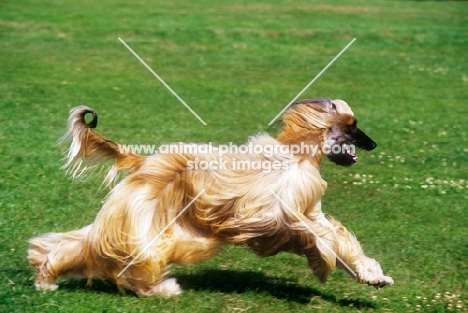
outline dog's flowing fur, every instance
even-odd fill
[[[60,276],[75,276],[110,279],[122,290],[131,290],[142,296],[158,295],[169,296],[182,292],[174,279],[166,279],[168,264],[188,264],[214,256],[222,244],[248,245],[258,256],[271,256],[283,251],[305,256],[315,276],[323,283],[336,267],[346,270],[360,283],[367,283],[377,288],[394,282],[384,275],[379,264],[365,255],[357,239],[335,219],[325,217],[321,210],[321,199],[327,184],[320,176],[319,169],[323,154],[281,153],[268,157],[264,155],[226,154],[222,156],[225,160],[274,161],[287,162],[289,168],[267,172],[259,170],[240,170],[233,168],[215,170],[187,169],[188,162],[196,160],[219,160],[219,154],[157,154],[150,156],[142,156],[129,152],[121,152],[117,144],[104,138],[92,130],[97,124],[97,116],[94,110],[83,106],[71,110],[66,138],[72,138],[66,165],[75,177],[107,160],[112,160],[113,164],[106,178],[107,183],[118,180],[122,173],[127,175],[111,191],[92,225],[71,232],[46,234],[30,240],[29,260],[36,273],[36,288],[56,290],[55,280]],[[315,145],[354,144],[369,151],[377,145],[356,127],[356,121],[350,108],[345,101],[319,98],[298,102],[287,110],[283,117],[283,126],[276,140],[265,133],[249,138],[253,145]],[[328,157],[338,165],[352,165],[356,159],[355,155],[329,153]],[[175,218],[202,190],[206,190],[176,220]],[[93,114],[93,121],[87,125],[84,118],[87,113]],[[174,223],[167,227],[174,218]]]

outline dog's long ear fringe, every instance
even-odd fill
[[[74,179],[82,177],[89,171],[101,165],[107,161],[111,160],[115,161],[104,180],[104,184],[108,185],[117,180],[121,175],[125,171],[133,172],[139,168],[145,157],[135,154],[130,151],[125,151],[121,152],[118,144],[105,138],[91,129],[97,127],[98,117],[95,110],[86,106],[80,106],[71,110],[65,135],[59,139],[59,143],[63,143],[71,140],[71,144],[68,150],[66,163],[62,168],[68,171]],[[91,114],[93,119],[88,123],[85,122],[85,114]]]

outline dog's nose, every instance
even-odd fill
[[[377,147],[377,143],[373,141],[372,142],[370,148],[370,150],[372,150],[376,148]]]

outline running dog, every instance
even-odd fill
[[[275,147],[275,153],[249,153],[231,152],[220,155],[219,151],[198,152],[203,145],[183,144],[178,146],[193,149],[186,153],[159,153],[146,157],[122,149],[118,144],[101,136],[93,130],[97,125],[97,113],[86,105],[75,108],[70,112],[67,132],[63,137],[72,141],[65,166],[75,178],[107,161],[113,162],[104,182],[114,185],[92,224],[80,229],[62,233],[48,233],[29,240],[28,259],[35,271],[35,286],[39,289],[56,290],[56,279],[61,276],[75,276],[88,278],[88,283],[94,278],[108,279],[115,283],[121,291],[130,290],[141,296],[157,295],[167,297],[178,294],[182,291],[174,278],[168,278],[168,264],[189,264],[214,256],[224,244],[247,245],[259,256],[272,256],[283,251],[306,257],[310,268],[319,281],[325,282],[329,274],[338,267],[349,273],[357,282],[371,285],[377,288],[393,284],[392,278],[384,275],[378,262],[366,256],[356,238],[338,221],[322,214],[321,199],[327,185],[320,175],[320,165],[324,156],[340,166],[349,166],[357,162],[354,147],[372,151],[377,144],[357,127],[357,122],[349,105],[345,101],[318,98],[304,100],[293,104],[283,115],[281,129],[276,139],[263,132],[250,138],[246,144],[257,147]],[[259,167],[235,167],[238,161],[262,164],[277,164],[268,171]],[[212,168],[188,166],[202,161],[223,163],[223,167]],[[92,114],[92,122],[85,123],[85,114]],[[314,153],[304,151],[303,147],[315,147]]]

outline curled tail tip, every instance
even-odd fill
[[[70,115],[69,120],[73,120],[78,117],[81,121],[83,123],[88,127],[93,129],[97,127],[98,121],[98,117],[97,112],[93,109],[87,106],[82,105],[84,106],[79,106],[74,108],[70,110]],[[85,120],[85,115],[88,114],[88,113],[92,115],[92,119],[88,124]]]
[[[66,142],[73,138],[74,134],[78,134],[89,129],[97,128],[96,127],[98,123],[98,118],[97,114],[95,110],[87,106],[78,106],[70,110],[68,119],[67,130],[65,134],[58,140],[58,145]],[[92,120],[87,123],[85,119],[86,114],[92,114]]]

